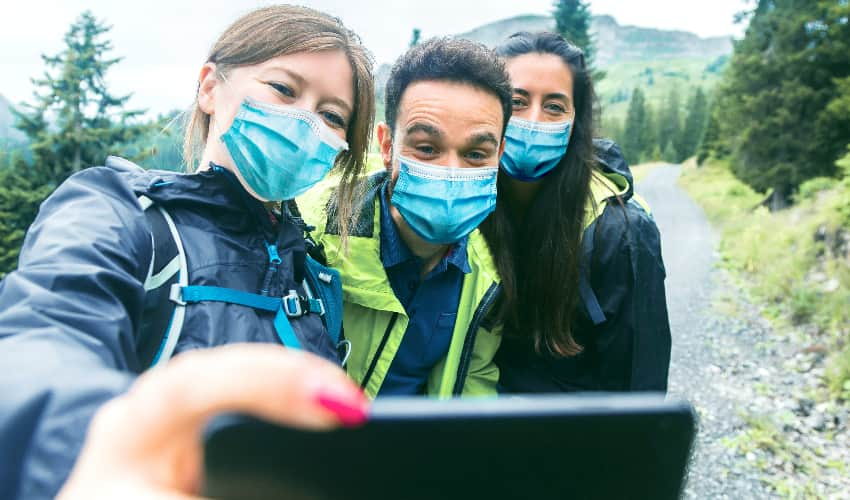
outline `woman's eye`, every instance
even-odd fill
[[[345,120],[339,115],[335,113],[327,111],[319,113],[323,117],[327,124],[333,128],[343,129],[346,125]]]
[[[284,84],[272,82],[268,84],[280,94],[286,97],[293,98],[295,97],[294,91],[291,88]]]
[[[546,109],[553,112],[560,113],[565,113],[566,111],[565,107],[562,107],[564,106],[557,104],[551,103],[546,105]]]

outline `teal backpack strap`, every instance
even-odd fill
[[[141,370],[164,363],[172,356],[182,331],[185,315],[185,306],[178,304],[171,304],[169,293],[172,286],[184,286],[188,284],[188,269],[186,257],[180,236],[176,226],[168,211],[156,204],[148,196],[140,195],[137,199],[147,218],[151,231],[153,253],[147,276],[144,283],[145,294],[145,303],[137,341],[137,348]]]
[[[349,340],[343,338],[343,307],[342,282],[340,273],[336,270],[323,265],[308,254],[306,258],[306,269],[304,287],[309,296],[314,296],[322,301],[324,308],[323,321],[333,343],[337,346],[343,366],[345,365],[351,352],[352,345]]]
[[[304,285],[308,297],[300,297],[296,290],[290,290],[288,294],[282,297],[273,297],[214,286],[182,286],[178,284],[171,285],[170,300],[183,307],[188,304],[212,301],[239,305],[269,312],[276,312],[274,327],[279,338],[286,347],[302,350],[303,347],[290,323],[290,318],[295,318],[310,314],[317,314],[321,316],[327,327],[327,320],[326,310],[322,299],[314,297],[306,281]],[[341,322],[338,317],[334,316],[330,323]],[[338,344],[338,340],[334,338],[334,345]]]
[[[339,356],[344,365],[350,351],[350,342],[341,339],[342,321],[342,293],[340,276],[337,271],[324,266],[308,256],[303,286],[307,297],[300,296],[296,290],[290,290],[284,297],[273,297],[214,286],[189,286],[187,260],[179,233],[170,214],[143,194],[137,198],[151,227],[151,235],[154,249],[144,287],[146,292],[142,323],[137,339],[137,349],[142,369],[163,364],[172,356],[179,340],[185,317],[185,309],[188,304],[210,301],[229,303],[275,313],[274,327],[282,343],[289,348],[304,349],[289,320],[309,314],[317,314],[321,317],[334,346],[342,345],[347,348],[344,355]]]
[[[291,325],[289,319],[282,308],[280,308],[277,313],[274,322],[274,326],[279,338],[285,347],[303,350],[302,346],[296,335],[294,330]]]
[[[320,299],[300,297],[295,290],[291,290],[285,297],[274,297],[220,287],[210,286],[182,286],[176,283],[170,290],[170,300],[180,305],[210,301],[241,305],[250,308],[272,312],[281,311],[285,317],[295,318],[310,314],[324,315],[324,305]]]
[[[307,311],[303,310],[297,293],[293,290],[283,298],[267,296],[220,287],[208,286],[191,286],[181,287],[175,283],[171,290],[171,299],[179,304],[195,303],[207,301],[213,301],[239,305],[265,311],[277,313],[274,322],[275,329],[282,343],[287,347],[301,350],[302,346],[295,333],[288,318],[313,313],[323,308],[319,301],[313,301],[314,306]]]

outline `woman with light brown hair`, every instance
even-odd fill
[[[93,415],[104,403],[125,393],[141,372],[188,351],[247,342],[311,352],[339,366],[344,362],[345,341],[341,341],[339,275],[323,266],[321,252],[311,246],[293,200],[335,168],[340,171],[341,221],[349,220],[351,183],[363,169],[374,116],[372,60],[356,35],[331,16],[304,7],[274,6],[250,12],[224,30],[199,72],[197,96],[187,129],[185,150],[188,173],[145,171],[125,160],[109,158],[105,166],[87,169],[70,177],[45,201],[25,240],[18,267],[0,286],[0,498],[53,498],[69,474]],[[287,381],[305,418],[320,426],[356,422],[364,417],[362,395],[341,376],[297,377]],[[207,377],[210,365],[239,371],[251,349],[235,355],[240,363],[201,363],[208,371],[191,369],[205,356],[189,355],[163,370],[142,380],[181,380],[185,396],[197,388],[196,404],[222,388],[222,377]],[[164,390],[161,405],[189,404],[174,390]],[[279,363],[310,367],[300,355],[278,356]],[[217,358],[215,349],[207,359],[233,359],[235,350]]]

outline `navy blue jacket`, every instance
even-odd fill
[[[168,210],[179,229],[187,255],[190,285],[211,285],[258,293],[270,265],[265,241],[277,242],[282,263],[272,282],[271,295],[279,296],[289,289],[305,293],[295,279],[294,268],[303,258],[305,244],[302,231],[286,218],[276,224],[262,205],[249,196],[230,173],[220,169],[193,174],[151,171],[119,165],[86,169],[69,178],[45,201],[27,235],[20,255],[19,268],[0,282],[0,498],[53,498],[66,479],[81,447],[88,424],[100,405],[125,391],[144,367],[137,354],[136,345],[145,294],[143,287],[152,254],[152,234],[137,198],[142,193]],[[187,305],[184,328],[175,352],[239,342],[280,342],[273,326],[274,314],[226,303],[206,302]],[[290,322],[299,335],[325,334],[321,318],[311,314]]]
[[[590,258],[590,284],[605,316],[605,321],[597,325],[592,321],[584,304],[580,304],[576,312],[573,334],[585,350],[577,356],[556,358],[552,356],[536,354],[529,340],[504,337],[496,359],[500,369],[500,385],[503,391],[519,393],[593,391],[666,391],[671,348],[671,338],[664,282],[666,275],[662,256],[660,234],[653,218],[633,198],[633,176],[618,146],[610,140],[593,140],[601,171],[619,174],[626,178],[630,187],[621,198],[622,204],[616,201],[607,202],[603,212],[584,233],[584,238],[593,235],[593,246]]]

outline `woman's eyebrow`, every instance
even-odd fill
[[[304,77],[298,73],[283,66],[278,64],[271,64],[265,71],[279,71],[287,74],[291,78],[298,84],[303,85],[305,81]]]
[[[350,115],[353,111],[351,104],[350,104],[341,98],[337,97],[329,97],[322,100],[326,103],[334,104],[342,108],[345,113]]]
[[[274,64],[269,66],[268,71],[279,71],[287,74],[291,78],[300,86],[304,86],[306,80],[303,76],[296,72],[281,65]],[[341,98],[334,96],[323,99],[322,101],[340,106],[346,113],[350,114],[354,111],[352,105]]]
[[[559,99],[563,100],[568,103],[572,103],[570,97],[566,94],[558,92],[554,92],[556,93],[550,93],[545,96],[544,99]]]

